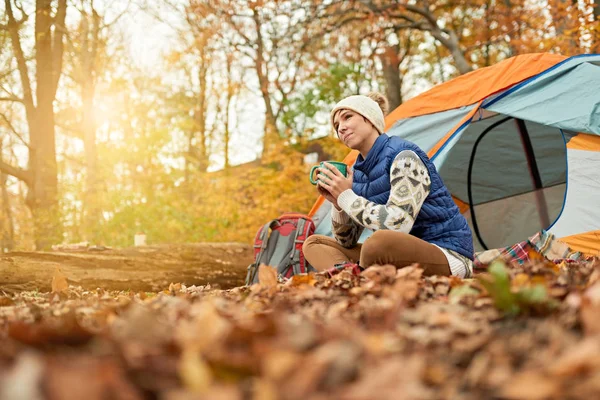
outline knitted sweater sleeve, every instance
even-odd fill
[[[342,210],[338,211],[335,207],[332,207],[332,213],[331,217],[332,225],[332,233],[337,242],[344,247],[350,248],[357,244],[364,227],[353,220],[350,217],[346,212]]]
[[[338,198],[338,204],[349,217],[361,226],[373,230],[392,230],[409,233],[422,206],[430,191],[431,182],[427,168],[415,152],[408,150],[404,150],[397,155],[392,163],[390,171],[391,188],[389,199],[385,205],[377,204],[357,195],[350,189],[344,191]]]

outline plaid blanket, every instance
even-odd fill
[[[346,263],[335,264],[333,267],[327,270],[317,273],[323,275],[330,278],[344,270],[348,270],[354,275],[359,276],[364,269],[355,263],[346,262]]]
[[[578,260],[583,255],[579,252],[574,252],[564,243],[557,240],[553,234],[543,230],[526,240],[504,248],[492,249],[475,254],[473,265],[475,271],[485,271],[490,263],[498,259],[502,260],[508,263],[516,262],[522,264],[530,260],[529,253],[535,251],[551,261],[568,259],[573,260]]]

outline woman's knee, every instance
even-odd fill
[[[404,236],[409,236],[409,234],[395,231],[385,230],[380,230],[374,232],[363,244],[361,252],[361,266],[365,268],[375,264],[390,263],[388,259],[392,252],[399,247],[402,247]]]
[[[303,244],[303,251],[306,250],[307,247],[311,247],[318,243],[318,238],[316,237],[321,235],[312,235],[305,239],[305,240]]]
[[[312,249],[325,245],[327,245],[323,242],[329,237],[322,235],[310,235],[304,242],[302,247],[303,253],[307,254],[307,250],[310,253]]]
[[[361,258],[360,262],[361,266],[365,268],[372,265],[377,263],[378,255],[381,255],[384,248],[382,239],[386,236],[382,231],[375,231],[364,243],[361,250]]]

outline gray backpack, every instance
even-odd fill
[[[261,264],[276,267],[278,276],[287,278],[300,273],[306,273],[315,270],[305,259],[302,250],[303,242],[315,231],[315,226],[311,218],[303,214],[293,213],[286,213],[275,219],[270,221],[258,230],[254,242],[255,262],[249,265],[246,280],[246,285],[258,283],[258,270]]]

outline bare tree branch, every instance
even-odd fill
[[[24,100],[15,96],[11,96],[9,97],[0,97],[0,101],[4,101],[17,102],[23,103],[24,101]]]
[[[9,76],[14,72],[18,70],[16,69],[8,69],[6,70],[0,74],[0,80],[1,80]]]
[[[17,167],[11,165],[7,163],[0,159],[0,171],[9,175],[13,176],[31,186],[33,182],[33,177],[30,171]]]
[[[104,23],[102,28],[109,28],[113,25],[117,23],[123,16],[127,14],[131,5],[131,0],[128,0],[126,6],[123,11],[116,16],[112,21]],[[93,5],[92,3],[92,7],[93,9]]]
[[[19,34],[19,22],[15,19],[12,8],[11,1],[9,0],[5,0],[5,7],[8,18],[8,28],[11,38],[11,42],[17,63],[24,95],[23,96],[23,102],[29,115],[34,111],[34,105],[30,81],[24,53],[21,44]],[[26,15],[24,11],[22,15]]]
[[[63,37],[66,30],[65,24],[67,7],[67,0],[59,0],[56,14],[53,23],[55,28],[54,33],[52,47],[53,61],[52,59],[54,77],[53,78],[52,93],[55,94],[57,89],[59,80],[61,75],[63,60],[63,52],[64,48]]]
[[[68,136],[77,138],[81,139],[83,135],[82,132],[83,128],[81,126],[81,122],[79,121],[78,120],[75,126],[68,126],[64,124],[59,121],[56,121],[55,124],[57,127],[64,131],[65,134],[69,134]]]
[[[0,117],[4,120],[8,127],[12,132],[23,144],[29,148],[31,148],[29,144],[25,140],[22,136],[14,127],[8,118],[4,113],[0,113]]]
[[[56,155],[59,156],[70,162],[71,162],[80,166],[86,167],[87,165],[87,163],[83,160],[79,159],[69,155],[68,154],[63,152]]]
[[[354,4],[353,13],[359,12],[360,8],[365,8],[373,15],[377,15],[393,21],[398,20],[410,23],[409,29],[416,29],[428,32],[444,46],[449,50],[452,55],[457,69],[463,74],[471,71],[472,67],[465,57],[465,53],[461,48],[459,38],[457,34],[453,29],[439,27],[437,18],[428,6],[428,2],[419,2],[420,6],[403,2],[393,2],[382,5],[376,4],[371,0],[361,0],[354,2],[344,2],[334,1],[328,5],[329,8],[341,5]],[[351,19],[345,19],[342,15],[340,20],[336,21],[336,26],[342,26],[349,23]],[[327,6],[320,17],[330,19],[333,13],[327,12]],[[354,19],[360,18],[354,15]],[[413,18],[416,16],[420,18]]]

